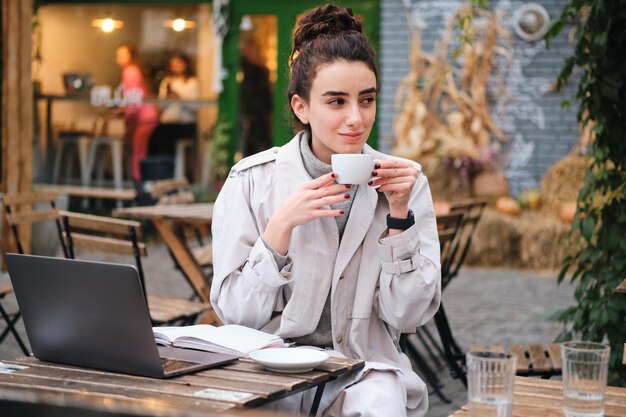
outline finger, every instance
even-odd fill
[[[313,198],[322,198],[327,196],[346,193],[351,187],[349,187],[343,184],[330,184],[312,191]]]
[[[350,199],[350,194],[346,193],[345,194],[329,196],[316,200],[316,204],[318,207],[327,206],[328,206],[342,202]]]
[[[410,167],[398,167],[394,168],[379,168],[372,172],[373,177],[383,177],[387,178],[396,177],[408,177],[417,178],[417,172],[414,168]]]
[[[408,183],[399,183],[397,184],[389,184],[381,185],[378,189],[379,192],[384,192],[386,193],[391,192],[406,193],[407,195],[411,192],[412,188],[412,185],[408,185]]]
[[[321,209],[313,211],[313,216],[317,218],[326,217],[337,217],[345,214],[345,210],[341,209]]]
[[[387,160],[378,160],[375,166],[377,170],[379,168],[385,169],[394,168],[405,168],[412,167],[412,166],[409,162],[404,160],[389,159]]]
[[[313,180],[306,183],[305,184],[304,188],[309,189],[317,189],[324,186],[328,185],[329,183],[333,183],[337,176],[334,172],[329,172],[331,173],[325,174]]]
[[[387,184],[394,184],[407,183],[414,182],[414,179],[413,179],[409,177],[389,177],[387,178],[377,177],[368,182],[368,185],[376,187],[377,186],[381,186]]]

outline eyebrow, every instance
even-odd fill
[[[345,92],[339,91],[334,91],[330,90],[323,93],[322,96],[348,96],[349,94]],[[378,91],[375,87],[371,87],[371,88],[366,89],[359,92],[359,95],[374,93],[377,93]]]

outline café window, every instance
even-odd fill
[[[154,137],[155,129],[164,123],[194,126],[179,135],[192,142],[193,152],[187,152],[187,160],[204,153],[197,147],[210,130],[215,117],[215,94],[212,89],[214,52],[210,4],[159,4],[149,5],[101,3],[97,4],[61,3],[47,2],[37,8],[33,50],[33,80],[37,96],[38,146],[41,163],[34,167],[36,181],[74,183],[92,183],[95,175],[93,163],[86,174],[81,154],[73,155],[60,142],[76,142],[75,136],[81,133],[97,136],[123,136],[125,141],[123,182],[127,185],[137,175],[137,150],[141,159],[156,152],[174,155],[178,138],[170,144],[164,139],[164,149],[142,150],[143,143],[132,136],[137,130],[146,128],[148,118],[152,121],[152,131],[145,133],[145,137]],[[128,60],[138,64],[139,72],[134,72],[135,88],[126,88],[131,82],[125,78],[125,64]],[[147,102],[154,109],[134,116],[124,106]],[[185,174],[193,180],[199,157],[197,161],[189,161]],[[127,45],[130,56],[120,55],[120,45]],[[111,163],[104,161],[104,170],[111,170]],[[173,98],[184,100],[189,97],[188,102],[174,102]],[[180,132],[174,129],[162,135]],[[192,77],[193,86],[186,81]],[[134,124],[128,122],[134,117]]]

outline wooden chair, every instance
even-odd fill
[[[21,236],[24,227],[39,223],[53,221],[55,222],[60,244],[65,255],[67,252],[63,242],[61,224],[59,220],[56,205],[57,194],[50,192],[26,192],[28,193],[8,194],[2,195],[2,202],[7,223],[12,232],[14,243],[3,248],[2,255],[4,259],[4,250],[11,251],[15,250],[22,255],[27,252]],[[31,354],[17,331],[15,326],[21,316],[20,310],[9,314],[0,302],[0,315],[7,325],[0,335],[1,344],[10,332],[25,355]],[[0,285],[0,301],[13,292],[10,282]]]
[[[450,207],[450,213],[462,213],[462,219],[453,240],[450,244],[450,252],[442,265],[442,290],[448,285],[450,281],[458,275],[459,270],[463,264],[469,251],[471,244],[473,235],[486,206],[486,201],[482,200],[467,200],[459,202],[452,203]]]
[[[70,258],[75,258],[75,248],[80,248],[88,250],[95,250],[128,255],[134,258],[151,316],[154,325],[175,324],[192,324],[200,314],[208,311],[211,307],[207,303],[175,298],[170,298],[152,295],[147,295],[144,275],[141,258],[147,255],[146,247],[142,240],[140,222],[62,211],[60,215],[64,226],[64,235]]]

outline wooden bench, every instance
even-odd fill
[[[506,348],[502,345],[474,345],[470,346],[470,351],[488,351],[508,353],[514,353],[517,357],[517,376],[540,376],[547,379],[555,375],[560,375],[562,372],[560,344],[553,343],[544,345],[532,344],[527,346],[518,344],[511,345]]]

